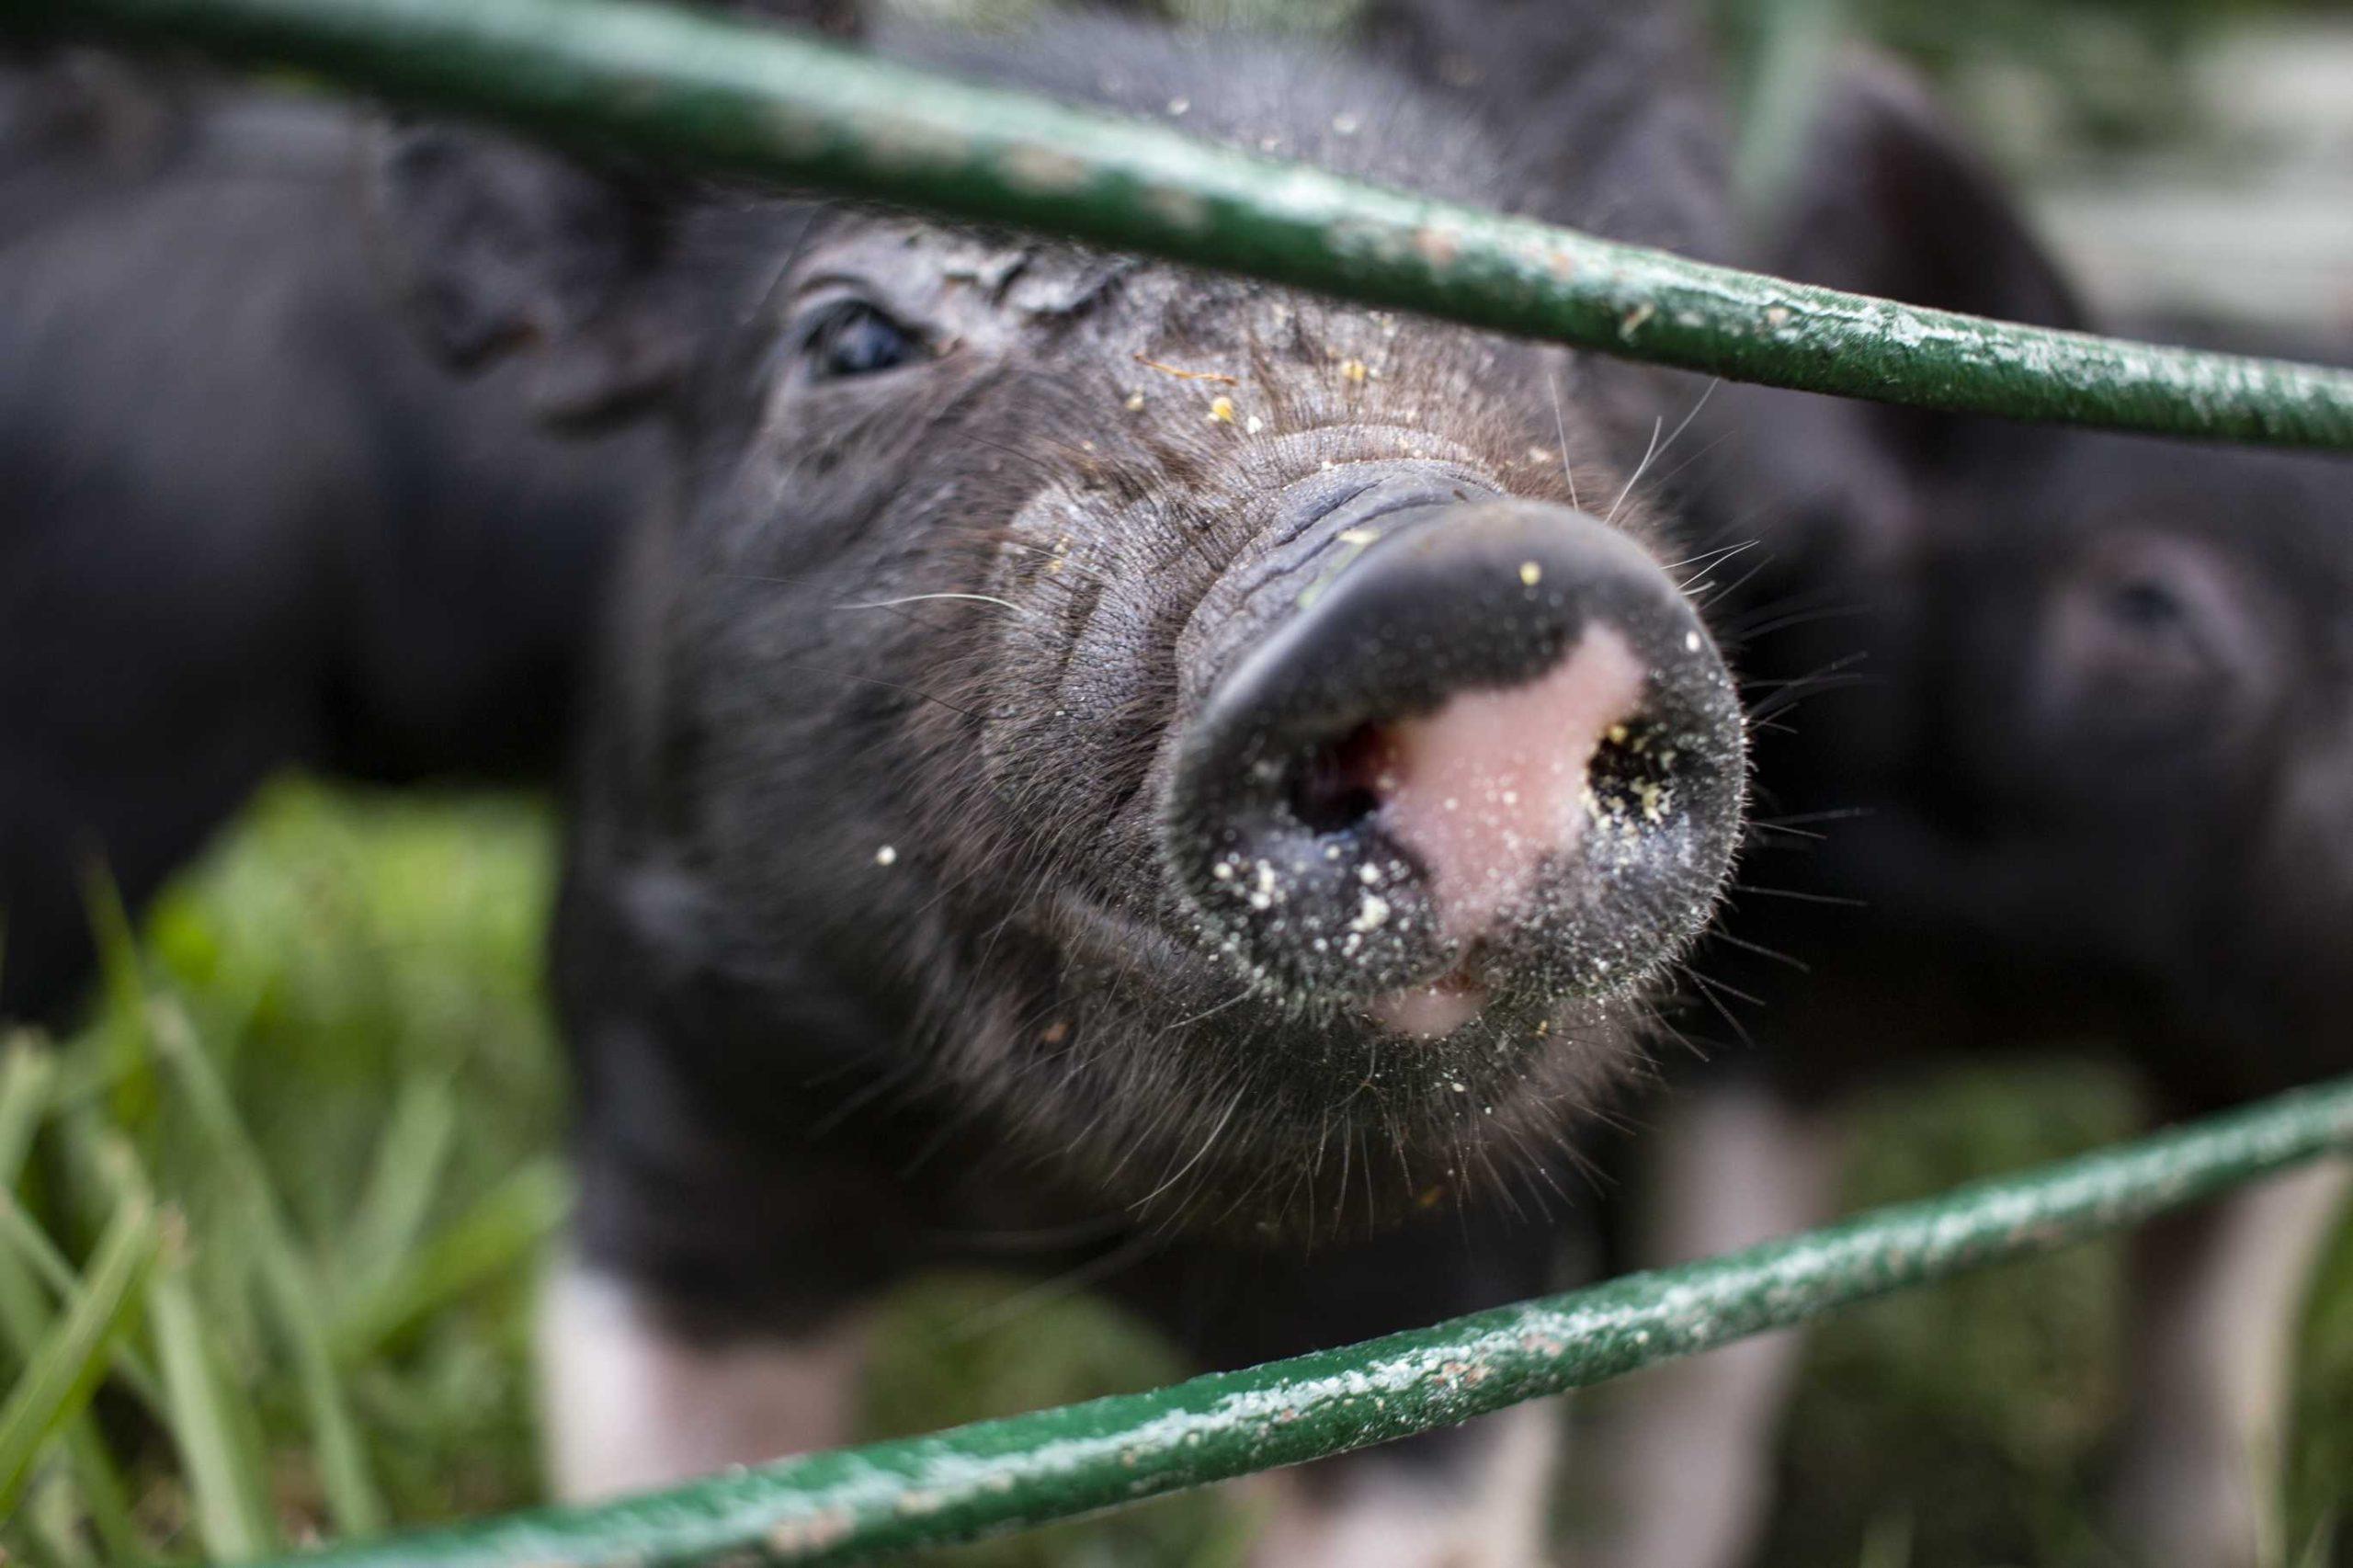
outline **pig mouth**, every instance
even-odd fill
[[[1310,994],[1272,986],[1221,942],[1204,938],[1178,896],[1159,911],[1110,904],[1073,890],[1053,898],[1035,927],[1062,955],[1063,981],[1071,989],[1110,1003],[1135,1028],[1165,1043],[1202,1030],[1246,1035],[1261,1041],[1307,1040],[1378,1048],[1398,1044],[1456,1047],[1498,1060],[1498,1043],[1511,1038],[1541,1039],[1558,1007],[1555,997],[1529,994],[1490,968],[1486,950],[1475,944],[1441,974],[1406,982],[1381,994]]]
[[[1121,1032],[1147,1036],[1160,1048],[1214,1039],[1249,1039],[1256,1049],[1285,1052],[1335,1046],[1381,1051],[1420,1046],[1449,1059],[1460,1056],[1455,1075],[1474,1071],[1474,1059],[1492,1062],[1498,1074],[1525,1049],[1538,1049],[1562,1006],[1551,996],[1531,994],[1489,971],[1484,953],[1474,949],[1442,974],[1400,985],[1384,994],[1313,996],[1273,989],[1225,950],[1148,913],[1106,905],[1074,892],[1057,899],[1041,927],[1063,958],[1063,979],[1072,991],[1095,1000]]]
[[[1435,1189],[1462,1197],[1501,1183],[1537,1195],[1563,1125],[1601,1098],[1641,1058],[1619,1008],[1588,998],[1540,1002],[1506,983],[1488,988],[1475,963],[1374,1003],[1273,992],[1169,908],[1110,903],[1066,888],[1038,907],[1028,926],[1059,960],[1055,1003],[1024,1009],[1054,1024],[1026,1030],[1025,1098],[1006,1106],[1014,1128],[1038,1133],[1037,1155],[1148,1221],[1260,1244],[1378,1230],[1427,1204]]]
[[[1387,1032],[1411,1039],[1443,1039],[1452,1036],[1483,1013],[1492,998],[1472,962],[1467,960],[1427,985],[1403,989],[1374,1000],[1367,1011]]]

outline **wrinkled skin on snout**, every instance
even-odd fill
[[[670,519],[642,540],[614,683],[615,720],[587,782],[563,960],[576,1030],[656,1010],[709,1119],[754,1143],[814,1071],[882,1078],[884,1091],[944,1096],[1060,1181],[1158,1221],[1288,1234],[1356,1226],[1541,1165],[1576,1113],[1636,1062],[1650,994],[1711,910],[1737,838],[1744,781],[1742,717],[1715,644],[1662,563],[1679,560],[1676,523],[1632,468],[1698,391],[1651,373],[1172,267],[864,210],[718,198],[666,216],[657,296],[692,303],[658,326],[639,316],[630,366],[659,362],[663,330],[685,339],[672,403],[683,478]],[[1502,204],[1500,156],[1463,116],[1420,105],[1392,79],[1073,24],[1049,46],[946,63],[1182,117],[1186,129]],[[428,194],[449,149],[425,139],[394,172]]]

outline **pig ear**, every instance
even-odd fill
[[[1835,78],[1815,120],[1798,175],[1772,226],[1784,237],[1775,248],[1777,266],[1789,277],[1916,304],[2045,326],[2082,328],[2089,324],[2074,290],[2028,226],[2008,191],[1939,111],[1922,85],[1892,63],[1859,59]]]
[[[1729,260],[1734,246],[1724,194],[1727,174],[1711,68],[1687,7],[1624,0],[1365,0],[1357,23],[1361,43],[1372,57],[1451,98],[1466,116],[1484,123],[1500,148],[1499,188],[1508,210],[1708,259]]]
[[[2053,328],[2086,329],[2091,324],[2076,294],[1998,178],[1944,117],[1922,85],[1892,62],[1858,58],[1832,79],[1790,186],[1767,225],[1780,236],[1767,246],[1766,269],[1794,278],[1924,306]],[[1898,464],[1915,471],[1949,471],[1988,459],[1992,447],[2024,456],[2054,441],[2051,431],[1916,411],[1858,406],[1852,415]]]
[[[1939,114],[1925,89],[1893,64],[1858,58],[1834,75],[1821,98],[1791,176],[1759,226],[1769,232],[1747,259],[1766,272],[1919,305],[2053,327],[2082,328],[2086,319],[2075,295],[1994,176]],[[1949,485],[2023,484],[2023,470],[2055,454],[2066,437],[2061,429],[1755,388],[1731,388],[1715,403],[1744,450],[1722,505],[1729,516],[1775,516],[1780,549],[1890,562],[1929,542],[1930,498]]]
[[[631,176],[491,133],[437,124],[398,124],[379,133],[370,163],[371,196],[386,271],[432,349],[451,365],[469,369],[506,356],[524,361],[528,398],[540,416],[563,425],[607,422],[650,408],[683,381],[699,340],[698,323],[672,273],[676,237],[693,205],[692,181]],[[751,18],[786,22],[845,39],[862,32],[863,0],[737,0],[724,7]]]
[[[667,206],[558,155],[482,133],[443,126],[403,126],[381,132],[375,151],[372,191],[387,272],[430,347],[453,367],[468,370],[509,355],[526,361],[528,394],[536,413],[560,424],[608,420],[648,406],[679,381],[688,365],[690,335],[684,321],[661,307],[659,276],[674,214]]]

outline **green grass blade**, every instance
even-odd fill
[[[375,1533],[383,1529],[389,1513],[375,1483],[355,1418],[329,1346],[325,1324],[319,1314],[315,1278],[288,1248],[266,1244],[261,1256],[263,1284],[288,1340],[314,1441],[328,1506],[339,1533],[349,1538]]]
[[[472,1290],[529,1260],[562,1224],[570,1207],[571,1182],[560,1160],[547,1157],[528,1163],[496,1186],[419,1251],[405,1259],[379,1289],[354,1302],[336,1326],[335,1348],[347,1365],[371,1357],[427,1316]]]
[[[44,1282],[60,1300],[72,1302],[82,1287],[71,1266],[6,1190],[0,1192],[0,1330],[19,1367],[28,1367],[54,1319],[39,1288]],[[115,1563],[132,1562],[145,1555],[138,1529],[131,1517],[128,1491],[89,1413],[73,1415],[62,1429],[64,1450],[92,1524]],[[127,1335],[112,1346],[112,1366],[160,1413],[151,1379],[147,1378]]]
[[[323,1484],[336,1529],[347,1538],[381,1531],[387,1517],[330,1346],[316,1269],[300,1250],[259,1156],[227,1090],[182,1011],[160,1005],[153,1012],[154,1047],[229,1176],[239,1187],[252,1229],[251,1236],[265,1300],[290,1354],[317,1451]]]
[[[248,1561],[278,1550],[278,1539],[261,1468],[244,1434],[250,1422],[241,1422],[187,1282],[184,1261],[175,1259],[157,1278],[150,1292],[156,1346],[172,1410],[171,1435],[181,1457],[199,1540],[209,1556],[221,1561]]]
[[[106,1006],[98,1035],[113,1121],[123,1127],[143,1126],[153,1118],[158,1103],[147,1014],[147,983],[134,933],[118,887],[103,860],[92,860],[84,871],[85,897],[97,949]]]
[[[457,1099],[449,1081],[438,1076],[418,1076],[402,1084],[378,1143],[375,1162],[338,1246],[338,1297],[367,1294],[378,1287],[416,1249],[455,1142],[458,1120]]]
[[[224,1360],[192,1291],[185,1221],[175,1213],[166,1226],[163,1261],[149,1287],[149,1307],[166,1409],[163,1425],[178,1450],[200,1541],[214,1558],[242,1560],[277,1551],[282,1541],[271,1510],[259,1419],[248,1402],[237,1397],[223,1371]],[[106,1130],[87,1108],[65,1119],[63,1129],[69,1147],[95,1177],[127,1201],[153,1204],[152,1182],[127,1136]]]
[[[28,1367],[54,1321],[25,1259],[29,1241],[37,1237],[46,1264],[39,1269],[56,1296],[70,1301],[79,1293],[80,1282],[69,1265],[4,1191],[0,1193],[0,1223],[9,1233],[0,1240],[0,1328],[19,1368]],[[74,1482],[82,1492],[90,1521],[118,1564],[145,1555],[131,1513],[128,1490],[87,1411],[71,1416],[63,1429],[63,1440]],[[112,1358],[116,1371],[134,1382],[141,1371],[128,1335],[114,1345]]]
[[[47,1330],[49,1314],[41,1306],[36,1284],[62,1301],[71,1301],[81,1286],[70,1262],[45,1233],[6,1193],[0,1192],[0,1329],[7,1333],[20,1355],[28,1354],[28,1346]],[[114,1370],[131,1392],[159,1417],[165,1409],[160,1384],[153,1369],[132,1341],[126,1338],[114,1347]]]
[[[39,1286],[43,1282],[60,1301],[74,1301],[81,1287],[70,1263],[18,1204],[15,1189],[43,1117],[51,1107],[57,1075],[57,1056],[28,1033],[0,1040],[0,1325],[20,1367],[28,1367],[53,1322]],[[114,1564],[135,1562],[146,1555],[120,1474],[90,1414],[83,1410],[65,1421],[62,1436],[73,1479],[93,1528]],[[141,1366],[128,1335],[117,1337],[112,1352],[115,1369],[155,1407],[153,1381]]]
[[[135,1322],[145,1282],[160,1248],[160,1230],[152,1206],[133,1199],[121,1202],[95,1252],[79,1299],[40,1344],[0,1413],[0,1517],[12,1512],[37,1461],[58,1427],[84,1408],[103,1375],[115,1342]]]
[[[57,1063],[54,1052],[28,1033],[15,1033],[0,1039],[0,1187],[13,1188],[23,1168],[34,1137],[51,1103]]]

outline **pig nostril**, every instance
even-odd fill
[[[1588,813],[1600,825],[1631,835],[1665,823],[1679,807],[1675,786],[1678,750],[1654,722],[1637,718],[1611,724],[1597,745],[1588,766],[1586,801]]]
[[[1291,769],[1287,800],[1291,813],[1308,832],[1319,835],[1353,831],[1379,811],[1381,801],[1380,775],[1387,742],[1383,730],[1367,722],[1336,740],[1315,746]]]

